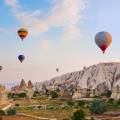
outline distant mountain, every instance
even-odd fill
[[[70,91],[69,92],[74,96],[79,91],[81,95],[82,94],[86,94],[86,92],[85,91],[90,90],[95,90],[96,92],[96,94],[101,94],[107,90],[112,90],[116,88],[116,87],[119,88],[120,86],[120,63],[112,62],[108,63],[101,63],[94,65],[93,65],[89,67],[85,67],[80,71],[73,72],[62,75],[51,79],[51,80],[40,83],[38,81],[35,85],[35,90],[40,91],[42,91],[42,87],[43,83],[45,85],[47,89],[52,90],[57,90],[57,89],[65,91],[64,90]],[[81,89],[82,92],[80,92]],[[84,92],[83,89],[85,90]]]

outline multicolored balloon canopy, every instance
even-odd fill
[[[102,32],[98,32],[95,37],[95,41],[97,45],[103,52],[104,54],[107,48],[108,48],[112,41],[112,37],[110,33],[103,31]]]

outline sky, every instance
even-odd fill
[[[0,73],[0,80],[2,84],[8,85],[14,85],[20,82],[22,78],[26,81],[30,80],[34,82],[39,81],[48,80],[56,76],[66,73],[81,70],[85,66],[89,66],[103,62],[119,62],[120,56],[119,57],[120,42],[119,38],[120,16],[119,12],[120,10],[120,0],[0,0],[0,43],[0,65],[2,65],[3,69]],[[113,39],[112,43],[108,49],[104,55],[96,45],[94,38],[96,33],[100,31],[107,31],[111,34]],[[17,34],[17,30],[22,27],[27,29],[29,33],[23,43]],[[22,65],[17,58],[19,54],[25,54],[25,59]],[[59,73],[56,72],[56,68],[59,68]]]

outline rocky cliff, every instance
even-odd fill
[[[78,89],[91,90],[96,90],[100,94],[106,91],[107,89],[112,90],[116,88],[117,86],[119,89],[120,83],[120,63],[112,62],[108,63],[101,63],[94,65],[93,65],[89,67],[85,67],[80,71],[73,72],[62,75],[51,79],[51,80],[40,83],[36,83],[35,86],[35,90],[42,91],[43,86],[42,88],[43,83],[45,85],[47,89],[52,90],[57,90],[55,89],[64,90],[62,91],[67,90],[72,94],[70,95],[74,95]]]

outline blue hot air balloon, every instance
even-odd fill
[[[24,55],[19,55],[18,58],[21,63],[24,61],[25,57]]]

